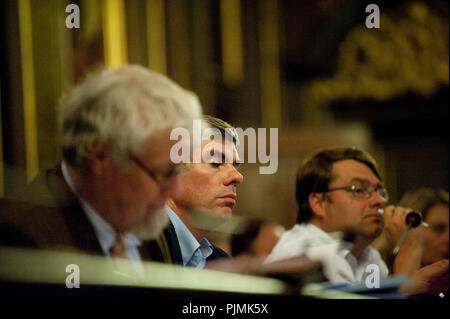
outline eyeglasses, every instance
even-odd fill
[[[352,185],[350,186],[334,188],[330,189],[323,193],[326,193],[338,190],[342,190],[346,191],[351,192],[354,197],[367,199],[371,197],[373,193],[374,192],[375,192],[380,196],[382,197],[385,202],[388,202],[389,198],[388,192],[385,188],[379,187],[375,188],[371,186],[358,186]]]
[[[166,185],[172,180],[181,174],[181,170],[179,166],[178,165],[174,165],[170,167],[170,168],[164,175],[158,174],[152,170],[148,168],[135,156],[131,154],[129,154],[129,158],[147,174],[150,178],[154,180],[159,187],[162,187]]]

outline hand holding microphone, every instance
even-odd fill
[[[391,247],[396,247],[398,252],[399,247],[404,243],[410,245],[415,245],[419,246],[423,244],[424,234],[424,223],[422,223],[422,216],[419,212],[415,212],[408,208],[390,205],[384,209],[383,215],[385,223],[385,227],[387,238],[391,245]]]
[[[443,260],[427,266],[420,269],[423,249],[424,233],[424,227],[430,227],[427,223],[423,222],[422,214],[403,207],[388,206],[383,212],[378,211],[384,215],[386,234],[389,235],[391,243],[396,243],[392,252],[388,257],[387,262],[389,267],[394,274],[400,274],[409,276],[413,279],[410,284],[403,287],[403,292],[411,294],[448,292],[448,260]],[[403,247],[400,254],[399,253],[401,247]]]
[[[406,229],[401,236],[393,250],[392,255],[396,256],[408,233],[411,228],[414,228],[419,226],[422,222],[422,217],[420,213],[416,212],[413,211],[406,214],[405,220],[405,224],[407,225]]]
[[[400,273],[408,275],[412,275],[414,271],[420,268],[420,263],[422,255],[424,240],[424,225],[422,222],[422,216],[419,212],[414,212],[410,209],[399,206],[395,206],[389,205],[384,209],[383,218],[384,216],[386,236],[390,244],[394,248],[388,259],[388,267],[395,273]]]

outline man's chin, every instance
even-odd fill
[[[220,208],[214,212],[225,219],[227,219],[231,218],[232,214],[232,208],[227,206],[223,207]]]
[[[353,229],[354,234],[362,236],[366,238],[372,238],[374,239],[379,236],[382,232],[383,228],[382,224],[377,223],[373,223],[367,224],[368,223],[364,224],[361,224]]]
[[[132,232],[141,240],[152,240],[157,239],[169,222],[167,206],[163,206],[162,208],[155,211],[150,212],[142,223],[132,229]]]
[[[215,210],[211,210],[199,207],[200,208],[195,208],[191,210],[189,215],[192,225],[199,229],[206,230],[210,231],[224,223],[228,221],[231,217],[232,213],[232,209],[229,207],[224,207],[216,208]]]
[[[366,227],[364,231],[365,231],[366,236],[374,239],[381,235],[383,228],[382,226],[378,225],[371,225],[370,227]]]

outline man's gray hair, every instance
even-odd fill
[[[123,164],[129,151],[136,153],[142,150],[142,143],[154,135],[176,127],[191,127],[193,119],[201,118],[201,106],[197,97],[193,92],[185,90],[165,76],[136,65],[130,65],[114,69],[106,69],[88,76],[85,81],[73,89],[70,94],[62,99],[60,107],[59,122],[60,141],[63,159],[70,165],[83,170],[89,167],[88,151],[96,143],[107,146],[111,152],[117,164]]]

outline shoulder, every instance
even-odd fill
[[[54,168],[47,170],[39,174],[31,183],[20,189],[8,195],[8,198],[15,201],[25,203],[36,206],[55,207],[73,206],[77,203],[77,199],[68,186],[63,176],[60,166],[59,165]]]
[[[311,231],[309,229],[308,224],[296,224],[289,230],[283,233],[283,234],[278,242],[275,246],[265,262],[272,262],[278,260],[290,258],[304,253]]]
[[[214,258],[231,258],[231,256],[230,255],[220,248],[214,245],[213,246],[213,252],[211,256],[212,258],[214,254]]]
[[[208,258],[207,256],[207,261],[211,261],[224,258],[232,258],[230,255],[220,248],[214,245],[212,245],[212,250],[213,250],[210,256]]]
[[[283,233],[277,245],[278,246],[303,244],[310,237],[315,233],[314,230],[310,224],[296,224],[289,230]]]
[[[38,247],[42,243],[53,241],[64,236],[57,236],[65,231],[68,231],[63,211],[59,209],[12,200],[2,199],[0,202],[0,243],[5,245],[31,247]]]

